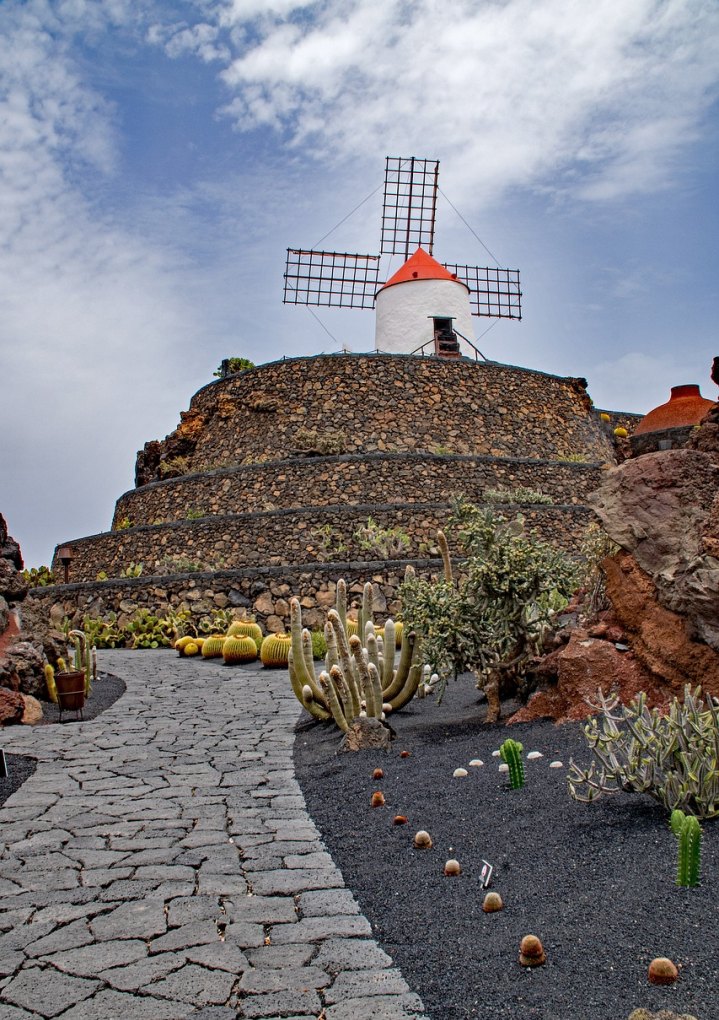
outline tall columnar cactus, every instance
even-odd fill
[[[91,692],[92,682],[96,677],[96,659],[93,655],[85,634],[82,630],[72,630],[68,632],[68,637],[74,646],[74,665],[75,669],[84,673],[85,677],[85,696],[89,697]]]
[[[292,644],[289,662],[290,679],[295,694],[308,711],[318,719],[326,720],[331,718],[342,731],[346,732],[355,718],[363,716],[380,719],[391,712],[397,711],[410,701],[416,692],[421,678],[421,665],[415,662],[416,641],[414,632],[404,633],[399,659],[396,668],[395,627],[391,619],[386,623],[384,640],[375,633],[371,608],[371,585],[366,585],[360,617],[364,642],[356,635],[348,636],[346,625],[346,586],[339,582],[336,608],[329,611],[325,631],[327,646],[325,668],[317,678],[314,674],[309,631],[303,630],[300,605],[297,599],[291,599],[291,630]]]
[[[699,879],[702,830],[696,817],[692,815],[686,815],[680,809],[676,809],[671,812],[670,823],[671,828],[678,841],[678,862],[676,883],[681,886],[692,887],[698,885]]]
[[[508,765],[509,771],[510,785],[512,789],[516,789],[520,788],[524,785],[525,779],[524,764],[522,758],[523,744],[510,738],[509,738],[500,746],[500,755],[503,761]]]

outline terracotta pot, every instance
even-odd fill
[[[85,673],[81,670],[62,672],[55,674],[55,681],[57,692],[60,715],[65,711],[72,710],[81,713],[84,706],[85,696]]]

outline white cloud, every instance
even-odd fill
[[[716,93],[719,59],[719,8],[714,0],[635,0],[630,4],[601,0],[591,3],[562,0],[511,0],[495,3],[384,0],[359,0],[350,6],[340,0],[316,4],[236,0],[218,7],[204,6],[222,26],[240,28],[239,51],[221,77],[234,96],[225,109],[242,130],[264,125],[282,131],[323,159],[377,158],[385,153],[437,156],[452,161],[452,193],[482,203],[513,187],[537,187],[596,201],[664,188],[673,178],[686,146],[696,139],[703,116]]]
[[[192,383],[192,366],[182,369],[182,355],[196,343],[201,314],[193,306],[185,257],[152,243],[97,206],[86,194],[110,191],[117,180],[118,154],[114,108],[86,83],[70,49],[73,36],[80,26],[103,31],[98,5],[91,11],[79,0],[54,6],[40,1],[0,8],[0,352],[4,390],[0,404],[0,469],[2,510],[30,562],[47,561],[53,549],[22,541],[34,518],[45,518],[44,530],[59,539],[108,527],[112,507],[108,491],[117,494],[132,483],[132,451],[156,433],[158,417],[172,429]],[[115,2],[106,6],[104,28],[115,27],[128,6]],[[160,383],[174,359],[179,363],[168,386]]]

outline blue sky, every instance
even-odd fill
[[[522,271],[523,322],[475,320],[479,346],[489,358],[560,374],[585,376],[596,405],[642,412],[666,400],[672,385],[698,381],[705,396],[717,396],[707,374],[717,349],[719,4],[712,0],[573,0],[168,0],[4,0],[0,5],[0,437],[0,507],[29,564],[49,562],[55,543],[109,528],[114,500],[133,484],[135,452],[149,439],[165,437],[224,356],[243,355],[259,363],[282,357],[373,346],[372,312],[308,310],[281,304],[285,249],[316,244],[347,251],[378,251],[381,192],[333,231],[346,214],[381,184],[385,155],[439,158],[441,189],[503,266]],[[435,253],[441,260],[493,265],[479,242],[440,195]]]

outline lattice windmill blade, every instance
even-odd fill
[[[499,268],[482,267],[443,263],[444,267],[461,281],[466,284],[470,291],[470,304],[473,316],[501,318],[521,319],[521,292],[519,278],[519,271]]]
[[[380,251],[385,254],[402,254],[406,260],[416,247],[423,247],[431,255],[433,250],[438,188],[439,161],[406,157],[386,157]]]
[[[360,308],[373,308],[375,294],[379,286],[379,255],[367,255],[288,248],[284,279],[284,290],[283,303],[324,306]]]

